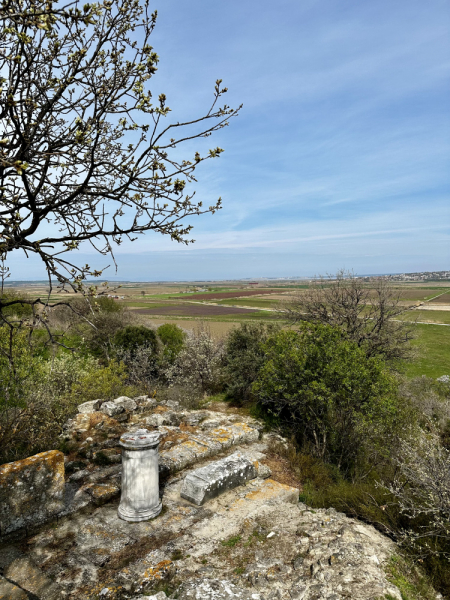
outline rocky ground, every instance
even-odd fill
[[[68,425],[66,433],[66,506],[58,521],[28,532],[9,536],[0,547],[0,600],[55,600],[63,598],[70,600],[160,600],[169,597],[185,600],[344,600],[402,599],[400,592],[385,576],[385,567],[395,550],[394,544],[374,529],[333,510],[314,510],[298,502],[299,493],[281,467],[268,459],[271,436],[263,433],[262,425],[248,416],[230,413],[224,405],[213,405],[204,410],[186,411],[174,402],[160,403],[145,396],[133,400],[122,398],[110,403],[87,403]],[[162,436],[160,448],[162,513],[153,520],[137,523],[122,522],[117,515],[121,473],[119,438],[124,431],[143,428],[159,430]],[[180,497],[180,491],[185,476],[194,469],[238,451],[248,457],[257,468],[258,477],[197,507]]]

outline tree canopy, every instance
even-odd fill
[[[131,240],[148,231],[158,232],[180,243],[190,243],[192,226],[185,220],[192,216],[217,211],[221,206],[221,198],[206,207],[186,188],[195,180],[194,171],[201,162],[219,156],[223,150],[218,147],[181,159],[177,148],[180,143],[208,136],[225,126],[240,111],[218,103],[227,89],[217,79],[211,104],[205,112],[185,122],[167,122],[170,111],[165,94],[154,99],[148,84],[157,70],[159,58],[149,40],[156,24],[157,12],[150,13],[148,0],[109,0],[81,7],[76,3],[54,5],[40,0],[3,0],[0,20],[0,220],[0,256],[3,278],[9,275],[8,258],[13,250],[23,251],[26,256],[37,255],[45,266],[52,290],[52,279],[62,287],[80,291],[85,278],[100,275],[103,271],[77,261],[76,251],[89,243],[99,254],[113,256],[114,247],[127,238]],[[0,308],[8,301],[0,299]]]

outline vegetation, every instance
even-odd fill
[[[406,362],[404,366],[405,372],[409,377],[415,377],[423,375],[436,378],[446,374],[450,374],[450,327],[435,325],[421,325],[416,325],[417,338],[413,343],[416,350],[416,356],[414,360]]]
[[[412,566],[419,559],[432,581],[443,593],[450,589],[446,560],[450,553],[449,464],[450,436],[450,385],[424,376],[410,378],[412,366],[417,370],[428,357],[424,354],[413,362],[385,360],[381,354],[370,355],[365,345],[350,337],[346,326],[301,321],[287,328],[251,313],[223,339],[214,339],[205,324],[188,333],[175,323],[146,328],[135,314],[115,299],[87,297],[72,300],[73,306],[57,306],[48,313],[47,324],[77,352],[48,346],[44,331],[37,330],[30,340],[28,330],[0,326],[0,461],[15,460],[59,445],[64,422],[75,413],[77,404],[87,400],[148,393],[197,406],[208,400],[227,401],[266,420],[266,429],[275,429],[292,440],[287,449],[280,444],[272,449],[290,463],[302,485],[302,500],[314,507],[332,507],[371,523],[397,541],[404,561],[389,567],[392,580],[399,585],[405,598],[415,599],[411,586],[426,586]],[[431,338],[424,337],[433,327],[445,342],[448,327],[418,325],[419,337],[411,344],[431,343]],[[435,377],[448,373],[443,342],[441,353],[427,353],[436,359]],[[100,454],[96,461],[108,460]]]
[[[277,331],[276,325],[269,325],[261,323],[245,323],[231,331],[227,337],[224,359],[224,365],[225,387],[228,395],[236,401],[249,401],[252,397],[252,386],[258,376],[259,372],[265,361],[265,352],[263,345],[269,335]]]
[[[142,346],[146,346],[156,353],[158,346],[158,337],[155,331],[144,326],[131,325],[119,330],[114,337],[114,345],[118,348],[132,353]]]
[[[296,324],[304,321],[325,324],[340,328],[346,336],[364,350],[368,357],[378,356],[392,364],[411,357],[411,346],[409,342],[413,338],[414,324],[405,320],[399,320],[399,317],[410,309],[400,304],[400,294],[388,283],[380,279],[374,284],[367,285],[361,279],[356,277],[351,272],[341,271],[334,278],[327,281],[322,279],[313,283],[308,291],[295,293],[281,308],[281,315],[291,323]]]
[[[45,297],[32,299],[7,295],[2,284],[0,292],[0,320],[10,327],[26,326],[30,331],[40,324],[46,331],[52,343],[64,343],[47,322],[49,308],[68,304],[62,295],[56,303],[50,300],[55,280],[59,291],[75,291],[91,297],[99,292],[96,286],[85,288],[86,277],[99,277],[103,271],[77,260],[76,250],[89,246],[115,264],[114,249],[126,238],[132,242],[147,231],[159,232],[180,243],[189,244],[192,226],[186,222],[191,217],[221,209],[221,198],[209,205],[194,199],[195,192],[188,190],[200,163],[218,157],[223,151],[220,147],[194,152],[183,160],[178,145],[207,137],[225,127],[239,111],[219,104],[227,91],[220,79],[216,81],[211,102],[206,111],[183,122],[165,123],[171,111],[164,93],[154,100],[148,83],[156,73],[159,57],[150,43],[158,13],[150,13],[148,3],[131,0],[86,4],[81,11],[71,3],[61,3],[56,7],[42,0],[4,0],[0,13],[0,124],[0,277],[3,283],[11,275],[8,261],[11,252],[18,250],[39,258],[48,275],[48,288]],[[99,355],[109,355],[110,334],[88,341]],[[29,306],[32,314],[25,324],[22,318],[25,304]],[[70,303],[70,311],[82,306]],[[103,328],[96,322],[97,332]]]
[[[364,463],[369,455],[371,464],[376,465],[383,456],[387,438],[393,440],[402,417],[394,378],[386,370],[382,361],[374,357],[368,358],[363,350],[340,330],[329,326],[303,323],[298,331],[281,331],[268,339],[264,346],[265,360],[252,389],[261,406],[284,423],[288,424],[300,447],[306,447],[313,455],[321,458],[334,465],[344,473],[353,473],[364,454]]]

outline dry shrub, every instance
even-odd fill
[[[450,556],[450,451],[443,447],[437,434],[428,432],[422,432],[418,435],[402,441],[397,455],[394,460],[398,470],[394,479],[384,486],[397,501],[401,514],[407,516],[411,526],[401,531],[401,539],[407,545],[420,546],[420,552],[433,552]]]
[[[212,336],[208,327],[201,323],[197,328],[188,333],[184,346],[175,359],[173,365],[169,365],[166,371],[166,378],[170,385],[192,390],[194,394],[213,394],[220,390],[222,383],[222,361],[224,350],[223,340],[216,341]]]

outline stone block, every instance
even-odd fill
[[[24,590],[32,594],[40,600],[61,600],[62,594],[62,590],[57,584],[53,582],[29,559],[24,557],[16,559],[5,571],[5,577],[10,580],[15,582]]]
[[[111,417],[113,417],[125,411],[125,409],[122,405],[118,404],[117,403],[116,405],[114,401],[109,401],[103,403],[100,409],[101,411],[102,412]]]
[[[1,576],[0,577],[0,600],[28,600],[28,594],[20,588],[13,584],[8,581]]]
[[[33,526],[46,521],[63,509],[64,503],[64,454],[54,450],[41,453],[23,460],[5,464],[0,467],[0,536],[24,527]]]
[[[97,400],[89,401],[78,405],[78,413],[83,414],[89,414],[93,412],[95,412],[99,410],[101,404],[101,400]]]
[[[81,489],[92,497],[93,501],[96,505],[100,505],[105,503],[114,498],[119,496],[120,492],[120,486],[116,484],[112,483],[89,483]]]
[[[211,499],[226,491],[234,488],[244,483],[249,480],[257,477],[257,470],[254,464],[243,455],[237,452],[228,457],[211,463],[188,474],[184,480],[181,492],[181,497],[190,501],[199,506]]]
[[[121,396],[113,401],[116,406],[120,406],[121,407],[125,410],[131,412],[136,410],[138,405],[137,404],[134,400],[130,398],[125,396]]]

